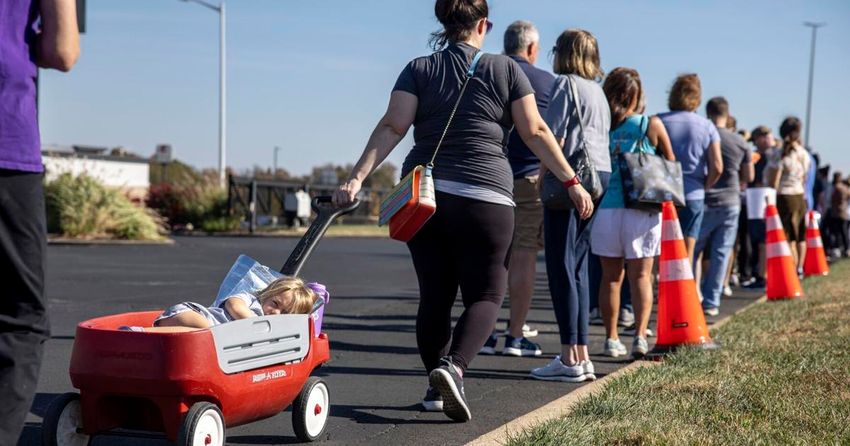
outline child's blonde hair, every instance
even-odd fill
[[[308,314],[312,309],[317,299],[316,293],[305,284],[301,279],[294,277],[282,277],[272,282],[264,289],[257,294],[258,299],[261,304],[270,298],[289,292],[290,298],[282,302],[281,314]]]

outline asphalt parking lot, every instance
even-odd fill
[[[301,273],[304,278],[326,284],[331,294],[323,328],[331,338],[331,361],[316,373],[327,380],[331,394],[331,414],[324,444],[461,444],[490,431],[577,388],[580,384],[539,382],[527,378],[530,369],[547,363],[559,349],[557,333],[540,256],[535,295],[528,322],[541,332],[535,340],[543,345],[543,358],[477,357],[466,376],[466,391],[474,415],[471,423],[455,424],[441,414],[420,412],[418,405],[428,383],[416,349],[414,328],[418,297],[415,275],[405,245],[386,239],[329,238],[322,241]],[[274,268],[282,265],[297,240],[284,238],[214,237],[177,237],[174,246],[81,246],[51,245],[48,249],[47,295],[52,319],[53,336],[47,345],[38,390],[20,445],[40,445],[41,414],[55,395],[74,390],[67,373],[77,323],[93,317],[124,312],[160,309],[180,301],[211,302],[225,273],[239,254],[246,254]],[[267,420],[228,429],[228,445],[288,444],[297,442],[291,427],[291,414],[287,411]],[[98,437],[92,445],[159,445],[165,441]],[[757,295],[740,293],[723,301],[722,313],[727,314],[753,301]],[[597,372],[602,377],[628,362],[594,355]],[[591,353],[600,353],[603,337],[601,327],[591,327]],[[506,305],[499,323],[503,326],[508,314]],[[630,345],[631,338],[624,336],[624,344]]]

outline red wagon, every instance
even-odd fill
[[[234,321],[207,329],[183,333],[154,333],[116,330],[121,326],[150,326],[161,311],[149,311],[106,316],[82,322],[77,327],[70,368],[71,382],[80,393],[66,393],[54,400],[45,414],[43,425],[43,445],[87,445],[93,435],[148,436],[158,433],[179,445],[224,445],[225,428],[244,424],[273,416],[291,406],[293,427],[297,437],[303,441],[314,441],[324,434],[330,409],[330,394],[327,384],[320,378],[311,376],[312,372],[329,359],[328,335],[315,332],[315,318],[311,315],[272,315]],[[354,211],[358,203],[344,209],[331,208],[329,197],[320,197],[312,203],[318,215],[281,270],[282,274],[295,276],[334,217]]]

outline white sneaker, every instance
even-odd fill
[[[529,338],[538,336],[538,330],[534,329],[531,328],[528,324],[524,324],[522,327],[523,337],[525,338]]]
[[[561,361],[560,356],[556,356],[550,363],[543,367],[533,369],[530,374],[531,377],[539,380],[567,382],[576,383],[585,381],[587,378],[584,365],[581,362],[571,366],[566,365]]]
[[[647,354],[649,350],[648,344],[645,338],[639,337],[635,337],[633,344],[633,348],[632,355],[634,359],[640,359],[644,358]]]
[[[711,317],[715,317],[719,315],[719,309],[717,308],[707,308],[709,309],[704,309],[704,315],[707,316]]]
[[[731,297],[733,294],[733,292],[730,286],[725,286],[722,291],[722,295],[727,297]]]
[[[619,339],[613,340],[615,339],[607,338],[604,345],[603,354],[607,356],[616,358],[617,357],[626,355],[628,353],[625,347]]]
[[[583,365],[585,378],[589,381],[593,381],[597,379],[593,363],[589,359],[581,362],[582,367]]]
[[[730,278],[729,282],[731,286],[740,286],[740,280],[738,274],[732,273],[734,274],[730,274]]]

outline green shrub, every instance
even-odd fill
[[[228,231],[238,229],[239,219],[232,217],[228,214],[226,191],[219,187],[217,173],[207,174],[185,173],[173,178],[172,182],[155,184],[151,186],[146,202],[147,206],[157,211],[172,229],[185,228],[198,228],[210,232]]]
[[[76,176],[66,173],[45,184],[45,193],[47,213],[48,231],[70,237],[81,238],[112,238],[134,240],[161,240],[164,229],[160,217],[149,209],[133,204],[120,190],[105,187],[92,177],[85,175]]]

